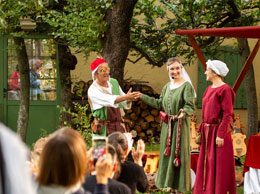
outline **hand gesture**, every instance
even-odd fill
[[[96,175],[97,183],[100,184],[108,184],[108,178],[112,175],[113,169],[112,161],[112,157],[109,153],[105,156],[107,157],[101,157],[97,160],[96,167]]]
[[[126,136],[128,143],[128,151],[127,155],[128,155],[132,148],[134,140],[133,141],[132,133],[124,133],[125,137]]]
[[[92,159],[93,148],[92,148],[88,150],[87,153],[87,157],[89,160],[88,159],[88,164],[89,164],[86,170],[86,174],[88,174],[95,170],[94,161],[93,157]]]
[[[134,101],[138,100],[141,96],[141,93],[139,92],[132,92],[132,88],[130,88],[126,95],[127,102],[128,101]]]
[[[142,165],[142,157],[144,153],[145,149],[145,145],[143,140],[141,139],[139,139],[137,143],[137,147],[136,152],[134,147],[132,147],[132,156],[134,160],[135,163],[140,165],[141,167]]]

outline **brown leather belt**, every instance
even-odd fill
[[[99,122],[101,122],[106,125],[109,124],[121,124],[121,121],[112,121],[102,120]]]

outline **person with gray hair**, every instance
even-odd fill
[[[39,78],[40,74],[39,73],[41,65],[42,65],[40,59],[31,59],[29,60],[30,72],[30,99],[33,100],[39,100],[40,98],[40,94],[43,94],[43,92],[40,88],[40,82]]]
[[[203,96],[202,107],[202,121],[198,129],[198,135],[201,139],[200,153],[197,167],[195,184],[193,194],[205,194],[223,193],[236,194],[235,170],[234,164],[235,164],[230,126],[233,110],[233,105],[235,98],[235,94],[231,87],[226,84],[223,79],[229,71],[228,67],[224,62],[217,60],[209,60],[206,62],[207,66],[205,73],[206,79],[212,83],[206,90]]]

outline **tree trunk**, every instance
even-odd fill
[[[14,44],[17,56],[19,70],[20,76],[20,81],[21,85],[20,90],[20,103],[18,115],[17,126],[17,132],[24,142],[26,142],[26,138],[28,125],[29,117],[29,101],[30,103],[29,94],[30,87],[29,74],[29,67],[28,58],[24,41],[24,39],[19,37],[14,37]]]
[[[244,81],[245,85],[244,85],[247,97],[248,113],[248,131],[247,138],[250,139],[248,138],[252,135],[256,135],[258,131],[258,113],[257,96],[256,91],[255,80],[253,64],[251,64],[251,66],[248,71],[245,77]],[[247,39],[240,39],[240,38],[236,40],[238,40],[238,45],[240,50],[241,60],[242,58],[242,62],[244,65],[250,53],[250,50]]]
[[[72,109],[72,102],[71,85],[71,81],[70,70],[76,69],[75,68],[76,63],[77,65],[77,60],[75,56],[72,55],[68,46],[60,44],[58,44],[59,64],[59,69],[61,88],[61,107],[63,107],[67,110]],[[60,121],[59,123],[60,127],[65,126],[65,122],[67,126],[72,124],[71,117],[68,113],[64,112],[61,112],[60,117]]]
[[[127,58],[129,50],[130,40],[130,25],[131,19],[133,15],[133,10],[137,1],[138,0],[130,0],[124,1],[120,0],[116,0],[113,6],[112,10],[108,10],[106,14],[107,29],[105,33],[105,37],[103,41],[103,56],[108,63],[110,67],[111,71],[111,77],[112,77],[118,80],[121,85],[124,75],[124,70],[125,62]]]

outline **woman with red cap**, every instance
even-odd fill
[[[197,132],[201,134],[201,143],[200,152],[196,174],[195,186],[194,187],[193,194],[236,194],[235,171],[234,165],[235,165],[232,140],[230,131],[227,129],[230,124],[233,109],[233,105],[235,98],[235,94],[231,87],[224,83],[223,79],[227,74],[229,70],[226,65],[226,64],[218,60],[209,60],[206,62],[207,68],[205,72],[206,80],[212,83],[206,90],[203,96],[202,111],[202,121]]]
[[[93,82],[88,91],[88,99],[90,104],[94,119],[94,125],[96,125],[99,130],[96,130],[96,135],[106,136],[115,131],[125,132],[125,128],[122,121],[122,117],[124,113],[123,109],[130,109],[132,103],[130,102],[135,100],[139,97],[139,93],[130,91],[133,89],[131,89],[125,94],[122,90],[117,80],[109,77],[110,69],[104,58],[99,58],[91,63],[91,66]]]

